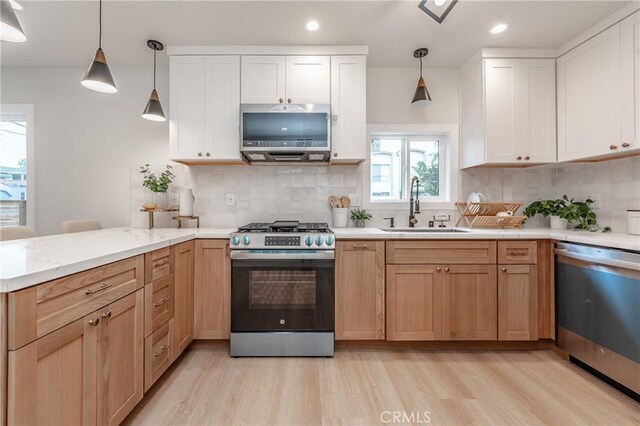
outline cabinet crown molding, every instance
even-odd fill
[[[322,45],[318,46],[302,45],[284,45],[262,46],[238,45],[233,45],[229,46],[167,46],[167,55],[171,56],[188,55],[368,55],[370,48],[366,45]]]

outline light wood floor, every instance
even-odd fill
[[[224,346],[190,348],[154,387],[127,420],[128,424],[161,425],[270,424],[293,425],[337,424],[362,425],[383,424],[379,416],[384,411],[414,413],[414,420],[427,420],[423,412],[428,411],[432,424],[534,425],[543,424],[640,425],[640,405],[549,351],[521,352],[480,352],[340,349],[334,358],[230,358]]]

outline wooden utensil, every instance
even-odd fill
[[[343,196],[342,195],[341,200],[342,207],[346,208],[350,207],[350,205],[351,201],[349,197],[345,196]]]

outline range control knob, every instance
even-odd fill
[[[231,244],[235,246],[238,246],[236,245],[240,244],[240,238],[236,235],[232,235],[231,240]]]
[[[242,238],[242,244],[245,245],[249,245],[250,241],[250,239],[248,235],[244,235]]]
[[[313,238],[310,236],[306,236],[305,240],[304,241],[306,246],[312,246],[313,242]]]
[[[326,240],[326,244],[329,246],[333,245],[334,241],[334,240],[333,236],[327,236],[325,242]]]
[[[315,241],[317,246],[321,246],[323,244],[324,240],[322,236],[318,236]]]

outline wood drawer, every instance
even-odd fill
[[[386,250],[386,263],[391,264],[496,264],[496,241],[392,241],[387,243]]]
[[[166,276],[174,272],[174,247],[172,246],[156,250],[145,254],[145,283],[149,284],[154,281]]]
[[[15,350],[37,339],[111,303],[143,287],[144,283],[144,257],[141,255],[75,274],[16,292],[9,293],[8,302],[8,345],[10,350]]]
[[[537,264],[537,241],[502,241],[498,243],[498,264]]]
[[[145,337],[147,337],[170,319],[174,317],[175,289],[174,273],[152,282],[151,284],[145,286]]]
[[[168,368],[174,360],[174,349],[173,345],[174,335],[174,320],[171,319],[151,335],[145,339],[144,382],[144,391],[146,392],[155,382]]]
[[[380,241],[372,240],[361,240],[359,241],[340,241],[336,244],[340,247],[340,250],[345,251],[374,251],[377,249],[377,245]]]

